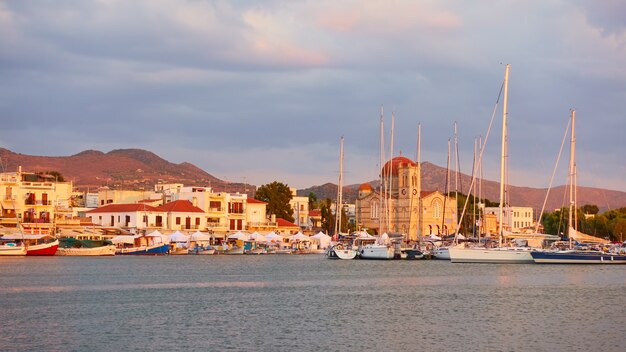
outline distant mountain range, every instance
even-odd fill
[[[601,211],[626,207],[626,192],[579,186],[577,195],[579,207],[585,204],[596,204]],[[530,206],[540,211],[546,195],[547,189],[532,188],[528,187],[508,186],[511,205],[518,206]],[[447,169],[428,162],[422,162],[422,191],[445,191]],[[337,192],[337,184],[328,183],[323,185],[312,187],[298,191],[298,195],[308,195],[311,191],[319,199],[329,198],[335,200]],[[567,186],[558,186],[551,189],[546,205],[546,211],[552,211],[563,206],[569,206],[563,201],[570,198],[564,196]],[[482,180],[482,197],[495,202],[499,202],[500,183],[488,180]],[[359,184],[345,186],[343,190],[343,198],[350,202],[357,198]],[[467,194],[471,180],[471,176],[460,173],[460,181],[459,192]],[[454,187],[455,172],[450,173],[452,188]],[[375,180],[368,182],[376,188],[380,181]]]
[[[242,192],[246,189],[254,191],[255,187],[238,183],[230,183],[219,179],[190,163],[185,162],[178,164],[171,163],[148,151],[140,149],[119,149],[104,153],[100,151],[89,150],[70,156],[53,157],[25,155],[13,152],[7,149],[0,148],[0,156],[3,168],[7,171],[16,171],[19,165],[26,172],[57,171],[61,173],[67,181],[72,181],[76,188],[83,190],[89,189],[93,190],[103,186],[107,186],[113,189],[140,189],[151,190],[156,183],[181,183],[192,186],[210,186],[217,190],[231,192]]]
[[[217,191],[254,193],[257,187],[240,183],[230,183],[219,179],[190,163],[185,162],[178,164],[171,163],[148,151],[140,149],[119,149],[104,153],[100,151],[89,150],[70,156],[52,157],[24,155],[0,147],[0,161],[5,171],[15,171],[20,165],[26,172],[58,171],[69,181],[73,182],[76,188],[83,190],[107,186],[114,189],[152,189],[155,183],[181,183],[191,186],[209,186]],[[626,206],[626,192],[586,187],[578,187],[578,205],[595,204],[602,210],[614,209]],[[536,209],[541,209],[547,189],[509,186],[511,205],[530,206]],[[422,191],[445,190],[446,169],[425,161],[422,165]],[[299,190],[298,195],[306,196],[312,192],[319,199],[336,199],[337,184],[328,183]],[[563,200],[566,187],[560,186],[551,190],[546,209],[550,211],[566,205]],[[499,198],[499,183],[485,179],[482,183],[483,197],[497,202]],[[346,201],[353,203],[357,196],[359,184],[344,186],[343,196]],[[471,176],[460,174],[461,193],[466,193],[471,181]],[[375,187],[379,182],[375,180],[368,182]],[[454,180],[454,171],[450,178]]]

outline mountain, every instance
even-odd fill
[[[578,186],[577,201],[579,206],[586,204],[595,204],[600,208],[601,212],[610,209],[616,209],[626,206],[626,192]],[[543,204],[547,189],[532,188],[528,187],[508,186],[510,203],[515,206],[531,206],[539,212]],[[422,162],[422,191],[445,191],[447,169],[428,162]],[[328,198],[336,200],[337,184],[328,183],[320,186],[315,186],[297,191],[299,195],[306,196],[312,192],[320,199]],[[567,190],[566,186],[552,187],[546,206],[546,211],[552,211],[563,206],[569,206],[563,201],[570,198],[563,196]],[[499,202],[500,183],[495,181],[482,180],[482,198],[486,198],[494,202]],[[354,202],[358,194],[359,184],[344,186],[343,193],[343,198],[350,203]],[[466,194],[471,181],[471,176],[460,173],[459,192]],[[450,178],[451,190],[454,189],[455,172],[451,172]],[[378,180],[367,182],[375,187],[379,184]]]
[[[151,152],[140,149],[118,149],[105,153],[94,150],[87,150],[71,156],[50,157],[42,156],[35,156],[16,153],[0,147],[0,158],[5,171],[15,171],[20,165],[24,171],[32,172],[47,171],[59,171],[69,181],[73,182],[77,189],[94,189],[105,186],[115,189],[152,189],[155,183],[181,183],[191,186],[210,186],[219,191],[236,192],[244,190],[245,185],[238,183],[229,183],[219,179],[190,163],[185,162],[178,164],[171,163]],[[248,190],[255,188],[247,185]]]

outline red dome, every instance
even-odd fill
[[[364,183],[360,185],[358,190],[359,192],[368,191],[373,191],[373,187],[368,183]]]
[[[385,175],[387,175],[390,167],[391,167],[391,171],[392,175],[398,175],[398,168],[401,167],[412,166],[416,166],[416,163],[410,159],[402,156],[399,156],[394,158],[389,161],[387,161],[381,171]]]

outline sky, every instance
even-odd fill
[[[190,162],[222,180],[260,185],[278,181],[300,189],[339,180],[339,139],[344,136],[344,186],[377,179],[380,168],[380,115],[383,106],[386,157],[390,156],[391,118],[394,114],[393,154],[416,158],[417,126],[421,125],[421,160],[446,167],[448,144],[457,121],[460,172],[471,173],[475,139],[482,135],[487,140],[482,163],[485,177],[499,180],[502,103],[498,107],[490,134],[486,135],[503,80],[505,64],[510,64],[508,107],[509,184],[547,188],[572,109],[576,109],[576,156],[579,185],[626,191],[626,2],[617,0],[456,1],[452,0],[241,1],[163,0],[38,1],[0,0],[0,147],[29,155],[68,156],[90,149],[104,151],[125,148],[144,148],[174,163]],[[569,149],[565,146],[554,184],[565,184]]]

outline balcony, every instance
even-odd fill
[[[224,208],[222,207],[210,207],[209,209],[208,207],[208,212],[223,212],[224,210]]]
[[[46,201],[38,200],[32,201],[34,200],[26,200],[25,203],[25,205],[45,206],[49,206],[52,205],[52,201],[48,200]]]

